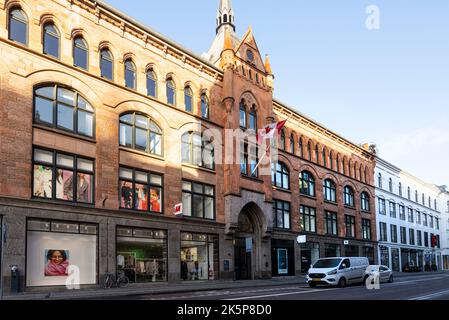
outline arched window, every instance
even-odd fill
[[[79,37],[74,38],[73,45],[73,54],[74,66],[87,70],[88,68],[88,47],[86,42],[83,38],[82,36],[77,36]]]
[[[415,202],[418,203],[418,192],[419,191],[415,190]]]
[[[304,154],[303,145],[303,141],[301,136],[299,139],[299,154],[300,158],[303,158]]]
[[[247,120],[246,109],[244,101],[242,100],[240,104],[239,113],[239,123],[241,128],[246,129],[247,127]]]
[[[380,172],[378,175],[378,187],[381,188],[382,188],[382,175]]]
[[[402,193],[402,184],[400,181],[398,186],[399,194],[402,198],[403,191]]]
[[[193,110],[193,93],[190,87],[188,86],[186,86],[184,90],[184,91],[185,111],[190,112],[194,111]]]
[[[43,53],[47,55],[49,55],[59,59],[60,55],[60,34],[58,30],[55,25],[51,22],[49,22],[45,24],[43,29],[44,33],[43,38]]]
[[[344,202],[345,206],[354,207],[354,190],[349,186],[345,186],[344,191]]]
[[[324,182],[323,187],[323,193],[325,201],[336,202],[336,187],[335,183],[331,180],[330,179],[326,179]]]
[[[157,80],[156,75],[153,69],[149,69],[146,74],[147,82],[147,95],[152,97],[156,97],[157,95]]]
[[[290,153],[294,154],[295,152],[295,146],[294,137],[292,133],[290,136]]]
[[[126,147],[134,149],[158,156],[162,156],[162,130],[151,118],[143,114],[135,113],[126,113],[120,117],[120,145]]]
[[[411,190],[409,186],[407,189],[408,197],[408,199],[411,200]]]
[[[285,131],[283,130],[281,131],[280,140],[280,146],[279,146],[282,150],[286,150],[286,140]]]
[[[343,159],[342,166],[342,171],[343,175],[346,175],[346,161],[347,160]]]
[[[209,100],[206,94],[202,94],[201,97],[201,113],[203,118],[208,119],[209,119],[210,115],[210,111]]]
[[[15,8],[10,11],[9,18],[9,39],[16,42],[26,45],[28,44],[28,19],[24,11],[19,8]]]
[[[325,167],[327,167],[327,160],[326,149],[324,148],[322,152],[322,157],[323,161],[322,159],[323,165]]]
[[[228,18],[227,14],[224,14],[223,20],[224,18],[224,23],[227,23],[228,22]]]
[[[368,183],[368,170],[366,166],[365,168],[364,175],[364,179],[365,183]]]
[[[319,148],[318,143],[315,148],[315,162],[319,164]]]
[[[392,192],[393,192],[393,182],[391,177],[389,180],[389,191]]]
[[[106,48],[101,50],[100,57],[100,61],[101,77],[109,80],[113,80],[113,57],[109,49]]]
[[[340,165],[340,157],[341,156],[337,155],[336,164],[336,171],[342,173],[342,171]]]
[[[430,195],[428,199],[428,205],[430,209],[432,206],[431,199]]]
[[[370,211],[370,199],[369,195],[365,192],[362,192],[361,197],[361,210],[364,211]]]
[[[186,132],[182,137],[182,147],[181,151],[182,157],[182,162],[187,164],[191,164],[197,166],[202,167],[213,170],[215,165],[214,158],[214,147],[212,141],[206,141],[204,137],[200,133],[194,132]]]
[[[94,137],[94,108],[77,92],[67,88],[56,85],[35,88],[34,95],[34,122],[40,124],[51,127],[60,129],[89,137]]]
[[[300,193],[304,195],[315,197],[315,181],[313,176],[310,172],[306,171],[302,171],[300,177]]]
[[[333,153],[331,150],[329,158],[330,163],[329,163],[331,171],[332,170],[334,170],[334,158]]]
[[[311,145],[310,142],[308,142],[307,147],[307,157],[310,162],[312,159]]]
[[[125,86],[128,88],[132,89],[136,89],[136,67],[134,63],[131,59],[127,59],[124,64],[125,80]]]
[[[353,175],[354,179],[357,179],[357,164],[355,163],[353,167]]]
[[[425,206],[425,196],[423,192],[422,197],[422,205]]]
[[[277,187],[280,188],[288,190],[290,189],[289,184],[289,172],[287,167],[285,164],[278,162],[277,164],[273,163],[272,166],[272,184]]]
[[[171,105],[175,105],[176,103],[176,96],[175,91],[176,89],[174,81],[170,78],[168,78],[166,82],[166,89],[167,103]]]
[[[257,131],[257,115],[254,107],[253,107],[250,112],[249,117],[249,129],[252,130]]]

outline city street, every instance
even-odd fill
[[[130,296],[126,299],[141,300],[227,300],[231,301],[252,300],[449,300],[449,275],[444,274],[411,275],[402,275],[392,284],[382,283],[380,290],[368,290],[365,286],[359,285],[353,285],[342,289],[326,287],[320,287],[312,289],[305,284],[279,286],[273,287],[244,288],[184,293],[175,294],[153,295]]]

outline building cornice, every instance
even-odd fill
[[[122,30],[123,35],[126,32],[134,36],[144,42],[145,46],[150,45],[172,56],[181,61],[190,65],[201,72],[203,72],[216,79],[221,80],[223,76],[223,71],[218,68],[209,61],[194,53],[179,44],[140,22],[132,18],[101,0],[66,0],[72,5],[76,5],[96,16],[98,20],[103,20]]]
[[[349,149],[356,154],[364,158],[370,160],[374,159],[374,155],[357,144],[352,142],[348,139],[341,136],[318,122],[303,114],[298,111],[294,108],[279,100],[274,98],[273,101],[273,109],[278,112],[284,115],[290,119],[295,120],[301,124],[314,131],[344,146]]]

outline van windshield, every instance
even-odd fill
[[[324,259],[322,260],[318,260],[313,267],[314,268],[337,268],[341,261],[341,259]]]

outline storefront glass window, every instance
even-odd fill
[[[307,273],[311,265],[316,264],[314,263],[320,259],[320,244],[318,243],[312,242],[309,242],[301,244],[301,273]]]
[[[341,246],[336,244],[332,244],[326,243],[325,246],[325,257],[340,257],[341,255]]]
[[[141,283],[167,281],[167,260],[168,254],[167,243],[167,232],[164,230],[157,230],[137,228],[118,227],[117,230],[117,271],[123,270],[132,283]]]
[[[97,284],[97,260],[98,226],[93,224],[82,224],[75,222],[54,221],[42,220],[29,220],[27,223],[27,246],[26,269],[26,284],[28,287],[47,286],[65,286],[69,274],[78,269],[79,279],[79,285],[90,285]]]
[[[219,250],[218,236],[212,235],[189,233],[182,232],[181,235],[181,253],[180,257],[181,261],[181,279],[190,281],[199,280],[219,280],[219,255],[218,248]]]

